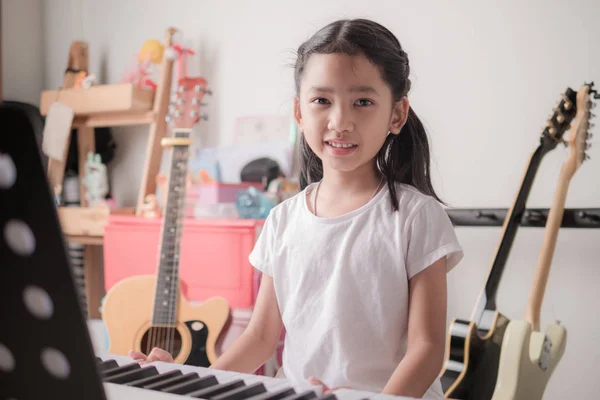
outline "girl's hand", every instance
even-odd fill
[[[335,391],[335,390],[343,388],[351,389],[350,387],[346,386],[341,386],[330,388],[321,381],[320,380],[310,376],[309,381],[311,384],[321,386],[323,389],[323,394],[324,394]]]
[[[130,357],[137,361],[141,364],[149,363],[155,361],[160,361],[173,363],[174,360],[170,353],[162,349],[155,347],[147,356],[140,352],[132,350],[129,351],[129,357]]]

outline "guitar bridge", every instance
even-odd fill
[[[548,367],[548,364],[550,356],[550,352],[552,348],[552,343],[548,337],[549,336],[545,336],[540,357],[538,364],[540,368],[544,371],[546,371]]]

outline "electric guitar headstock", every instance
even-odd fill
[[[570,148],[570,152],[569,157],[565,164],[570,168],[570,172],[574,173],[581,165],[585,160],[590,158],[586,151],[592,146],[588,141],[592,137],[588,130],[594,125],[590,124],[590,119],[595,115],[590,112],[591,108],[596,105],[591,100],[599,97],[597,91],[593,88],[594,82],[582,85],[577,94],[576,106],[577,112],[571,130],[569,137],[566,141]]]
[[[555,148],[560,143],[564,143],[563,138],[564,133],[569,129],[571,123],[575,117],[577,110],[576,105],[577,93],[570,88],[567,88],[561,96],[561,99],[553,110],[553,114],[548,118],[545,125],[540,139],[545,150],[549,151]]]

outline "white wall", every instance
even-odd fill
[[[600,84],[600,55],[598,46],[600,5],[599,1],[519,1],[489,2],[467,0],[455,2],[437,1],[285,1],[127,0],[47,0],[43,5],[45,88],[60,86],[70,41],[80,39],[90,42],[90,70],[104,76],[106,84],[116,81],[146,38],[162,38],[166,26],[179,27],[198,56],[190,60],[189,74],[204,74],[214,91],[208,110],[211,118],[200,137],[204,144],[230,144],[235,117],[243,115],[289,113],[293,86],[291,69],[287,66],[296,47],[319,27],[337,17],[370,17],[393,29],[411,57],[413,88],[410,99],[432,136],[435,184],[443,197],[454,207],[510,207],[529,156],[538,143],[540,130],[567,86],[577,89],[585,81],[595,80]],[[596,319],[600,278],[599,252],[600,230],[561,230],[544,304],[542,326],[557,317],[569,328],[567,351],[548,387],[546,399],[597,398],[600,387],[596,372],[600,369],[600,321]],[[450,290],[449,316],[469,317],[492,260],[501,232],[501,228],[456,228],[466,253],[464,263],[449,276]],[[522,318],[543,234],[542,229],[526,228],[519,230],[502,283],[498,301],[499,309],[512,319]],[[143,128],[115,129],[119,153],[111,168],[115,197],[127,206],[135,202],[143,162],[145,134]],[[592,160],[584,164],[571,183],[566,207],[600,207],[600,164],[592,149]],[[527,206],[549,208],[560,167],[568,153],[562,146],[544,159]]]
[[[44,62],[42,46],[42,0],[2,0],[2,19],[1,23],[2,29],[1,35],[2,39],[2,83],[3,99],[28,103],[39,106],[40,93],[44,86],[43,81]]]

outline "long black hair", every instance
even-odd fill
[[[411,86],[409,60],[399,41],[388,29],[373,21],[364,19],[339,20],[329,24],[321,29],[299,47],[294,70],[296,93],[299,97],[301,79],[307,61],[313,53],[322,54],[342,53],[352,55],[362,53],[375,65],[379,67],[383,78],[391,89],[393,102],[399,101],[408,94]],[[409,184],[424,194],[429,195],[441,202],[432,185],[430,175],[430,155],[428,139],[424,127],[411,106],[407,119],[399,135],[389,134],[376,157],[378,167],[387,181],[394,211],[398,210],[398,197],[396,191],[396,182]],[[307,144],[302,133],[300,137],[301,165],[300,177],[300,186],[303,190],[308,184],[321,180],[323,176],[322,162]]]

